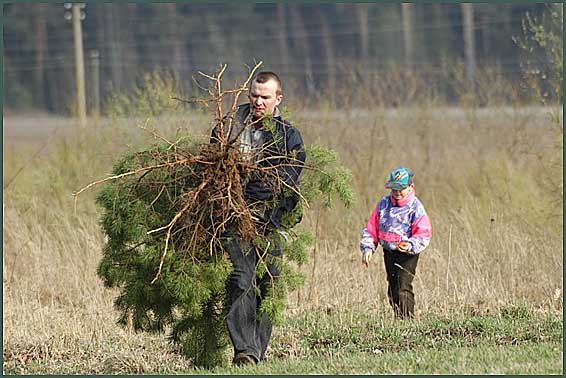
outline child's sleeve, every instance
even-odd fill
[[[364,229],[363,228],[362,236],[360,242],[360,250],[362,253],[368,250],[374,251],[378,243],[379,217],[378,206],[376,206],[371,215]]]
[[[425,250],[425,249],[429,244],[431,239],[432,233],[432,229],[430,220],[422,204],[417,210],[415,215],[415,219],[411,227],[411,237],[408,241],[411,243],[412,247],[409,253],[412,254],[418,254]]]

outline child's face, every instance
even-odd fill
[[[404,199],[412,192],[414,188],[414,184],[410,184],[409,186],[404,189],[400,190],[395,189],[391,189],[391,196],[397,200],[402,200]]]

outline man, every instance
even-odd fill
[[[272,72],[260,72],[252,80],[248,95],[249,103],[238,107],[235,117],[235,122],[227,138],[228,143],[238,146],[245,156],[270,172],[270,175],[251,174],[245,186],[245,194],[246,202],[258,220],[257,225],[263,235],[278,231],[281,226],[282,215],[294,209],[299,199],[297,194],[285,189],[298,187],[300,174],[306,157],[301,136],[298,130],[282,119],[278,106],[282,102],[283,96],[281,82],[278,76]],[[244,241],[232,232],[227,234],[225,247],[230,257],[233,267],[228,286],[229,304],[227,319],[227,327],[235,352],[233,363],[238,364],[257,363],[265,358],[265,353],[271,336],[272,324],[267,316],[258,314],[258,310],[272,280],[279,275],[278,269],[272,263],[268,268],[266,275],[258,279],[256,275],[256,267],[260,259],[265,260],[265,252],[257,249],[249,242]],[[281,257],[281,246],[270,247],[269,255]],[[213,132],[213,140],[218,136]]]

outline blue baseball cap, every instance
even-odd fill
[[[410,170],[404,167],[400,167],[393,170],[390,175],[389,180],[385,183],[385,188],[389,189],[402,190],[408,187],[412,182],[413,184],[414,173]]]

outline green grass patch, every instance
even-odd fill
[[[222,372],[234,374],[338,374],[374,374],[378,375],[387,374],[560,374],[562,370],[562,348],[554,343],[511,345],[505,346],[492,344],[483,341],[474,346],[413,350],[407,350],[383,354],[355,353],[339,356],[329,353],[325,355],[315,356],[299,360],[284,361],[280,360],[264,364],[254,368],[237,369],[233,368]]]
[[[560,316],[538,313],[524,306],[511,305],[495,316],[432,315],[416,320],[396,321],[390,318],[348,312],[329,315],[318,313],[311,313],[288,319],[284,325],[275,331],[270,358],[266,362],[253,367],[232,367],[214,370],[213,373],[246,374],[284,374],[307,373],[340,374],[348,373],[365,374],[556,374],[562,373],[562,343],[563,325]]]
[[[526,305],[509,305],[492,316],[468,316],[464,313],[448,314],[431,314],[415,320],[395,320],[388,314],[373,315],[349,311],[341,311],[330,314],[320,311],[313,311],[286,318],[282,325],[275,328],[267,360],[255,366],[232,367],[228,354],[224,366],[209,370],[198,369],[162,336],[119,332],[94,344],[85,339],[70,340],[58,340],[51,338],[37,345],[27,345],[10,342],[4,348],[4,372],[8,374],[68,374],[72,373],[119,374],[374,374],[562,374],[562,344],[563,326],[561,314],[542,312]]]

